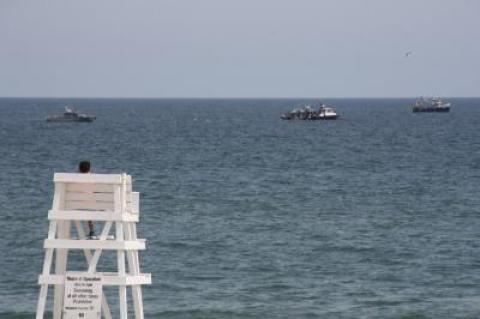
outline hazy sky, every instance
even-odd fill
[[[150,0],[146,1],[92,0],[71,1],[65,0],[38,1],[0,0],[0,96],[97,97],[374,97],[431,95],[436,96],[480,96],[480,0],[187,0]],[[413,51],[409,57],[404,56],[407,51]]]

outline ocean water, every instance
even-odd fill
[[[127,172],[133,176],[135,189],[141,193],[141,222],[138,226],[139,236],[148,239],[147,250],[140,255],[143,272],[152,272],[153,284],[144,289],[145,316],[151,318],[480,318],[480,99],[451,99],[452,111],[447,114],[413,114],[407,106],[414,99],[325,99],[342,115],[338,121],[280,121],[280,113],[311,100],[289,99],[199,99],[124,100],[101,99],[0,99],[0,201],[1,205],[0,318],[34,318],[38,293],[37,277],[41,270],[44,253],[41,244],[47,233],[47,212],[52,203],[53,172],[74,171],[79,160],[90,159],[96,173]],[[45,123],[46,115],[61,112],[65,104],[72,104],[82,111],[95,113],[99,118],[92,124]],[[72,267],[78,267],[83,260],[72,256]],[[106,256],[104,263],[114,262],[113,256]]]

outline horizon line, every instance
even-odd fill
[[[131,99],[158,100],[165,99],[178,100],[185,99],[183,100],[196,99],[212,100],[231,99],[239,100],[268,99],[272,100],[277,99],[285,99],[283,100],[292,99],[411,99],[423,97],[434,97],[429,95],[425,95],[421,96],[373,96],[329,97],[325,96],[325,97],[279,97],[234,97],[236,96],[228,97],[134,97],[136,96],[128,97],[119,97],[97,96],[93,96],[89,97],[85,96],[0,96],[0,99],[120,99]],[[434,96],[441,98],[469,98],[478,99],[480,96]]]

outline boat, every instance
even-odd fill
[[[415,103],[412,107],[412,111],[416,113],[417,112],[449,112],[450,110],[451,103],[445,102],[443,101],[439,98],[422,98],[424,97],[417,99]]]
[[[340,116],[336,112],[334,108],[330,107],[326,107],[324,104],[320,104],[319,108],[317,110],[313,109],[310,105],[304,105],[303,107],[295,109],[289,112],[286,112],[281,115],[281,119],[286,120],[335,120]]]
[[[96,116],[77,112],[75,109],[69,106],[66,106],[65,109],[64,113],[60,115],[54,115],[47,117],[46,121],[49,122],[93,122],[96,118]]]

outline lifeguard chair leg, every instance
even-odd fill
[[[144,319],[143,305],[143,301],[141,287],[140,285],[132,285],[131,289],[132,291],[132,297],[134,306],[135,316],[136,319]],[[136,275],[140,274],[140,271],[138,259],[138,251],[132,250],[127,252],[127,259],[130,273]],[[134,240],[138,239],[133,235],[137,233],[134,231],[135,225],[134,223],[125,223],[125,234],[126,240]]]
[[[43,319],[45,311],[46,302],[48,293],[48,284],[41,284],[40,292],[37,306],[36,319]],[[44,275],[50,275],[51,267],[53,259],[53,248],[46,249],[42,273]],[[48,237],[46,238],[51,239],[55,238],[56,231],[57,227],[57,221],[51,221],[49,225]]]
[[[62,315],[64,289],[64,285],[54,285],[54,308],[53,319],[61,319]],[[55,274],[60,275],[65,275],[67,266],[68,253],[68,249],[57,249],[55,268]],[[71,221],[62,221],[58,223],[58,234],[57,239],[69,239],[70,235]]]
[[[124,196],[126,188],[125,175],[122,175],[122,185],[116,186],[114,192],[114,211],[121,216],[125,212],[126,208],[126,199]],[[126,287],[126,285],[119,285],[119,297],[120,319],[127,319],[128,315]],[[118,275],[121,277],[125,277],[126,273],[125,268],[125,250],[117,250],[117,263]],[[118,221],[115,224],[116,241],[125,241],[123,223]]]
[[[127,302],[126,285],[119,285],[120,319],[127,319]],[[125,265],[125,250],[117,250],[117,260],[118,272],[119,276],[126,276]],[[120,241],[124,240],[123,228],[123,224],[120,222],[116,222],[116,240]]]

